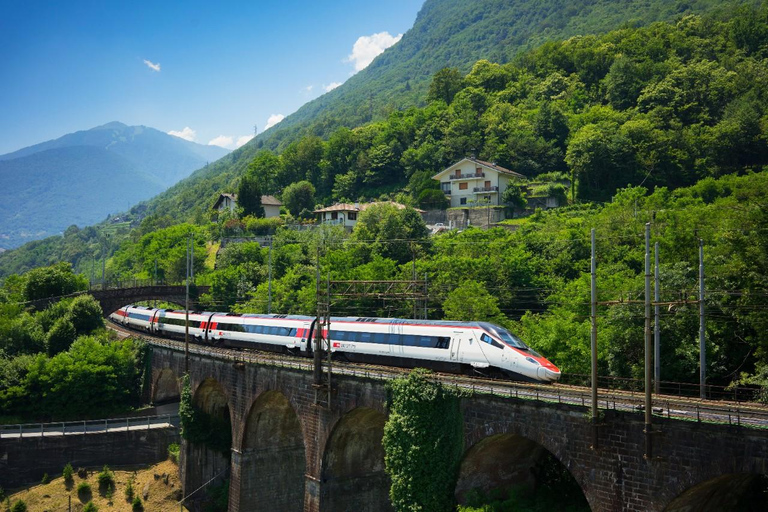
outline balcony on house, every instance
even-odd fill
[[[473,179],[480,178],[484,178],[486,173],[479,171],[473,173],[469,173],[461,174],[458,170],[455,174],[448,176],[449,180]]]
[[[482,187],[474,187],[473,190],[474,193],[481,193],[496,192],[500,191],[498,186],[484,186]]]

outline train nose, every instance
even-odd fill
[[[551,382],[559,380],[561,373],[558,371],[554,371],[549,369],[542,366],[537,369],[537,375],[540,380],[544,381]]]

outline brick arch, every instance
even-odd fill
[[[160,404],[174,402],[178,402],[180,398],[180,381],[173,369],[169,368],[163,368],[157,372],[153,380],[152,395],[152,404]]]
[[[257,511],[263,510],[286,511],[301,510],[304,504],[306,463],[307,459],[304,429],[295,406],[283,392],[269,389],[260,393],[251,403],[244,424],[239,455],[241,469],[239,505],[242,510]]]
[[[768,504],[766,497],[768,490],[768,475],[755,473],[741,473],[739,474],[727,474],[704,481],[686,490],[671,501],[664,510],[668,512],[686,512],[694,510],[702,512],[718,512],[726,510],[753,511],[767,510]]]
[[[320,510],[332,512],[338,510],[367,510],[373,512],[392,510],[389,500],[390,479],[385,472],[382,439],[386,417],[383,412],[369,407],[357,407],[349,411],[336,421],[326,441],[322,461],[321,481],[324,489],[320,497]]]
[[[222,480],[228,476],[230,465],[230,450],[225,453],[213,449],[201,443],[186,442],[186,458],[184,462],[184,472],[183,479],[187,492],[198,489],[204,484],[215,477]],[[225,420],[231,426],[234,422],[233,409],[230,403],[232,394],[214,377],[206,377],[196,381],[191,390],[193,405],[207,414]],[[204,493],[198,493],[192,501],[196,501],[205,497]]]
[[[465,447],[455,492],[456,498],[462,503],[468,492],[477,487],[485,491],[517,485],[531,486],[536,484],[536,464],[549,454],[563,466],[574,479],[592,510],[598,509],[592,501],[593,497],[585,490],[589,487],[588,475],[584,474],[579,465],[572,463],[568,454],[567,439],[550,436],[542,423],[528,419],[528,421],[492,421],[484,423],[478,427],[467,429],[465,424]]]

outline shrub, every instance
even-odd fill
[[[51,479],[48,474],[49,473],[45,472],[41,480],[41,484],[45,485],[49,483],[50,483]]]
[[[84,506],[83,511],[84,512],[98,512],[98,507],[91,501],[90,501]]]
[[[63,479],[64,477],[65,482],[70,483],[73,481],[73,477],[74,471],[72,466],[71,463],[67,463],[64,467],[62,473]]]
[[[4,489],[0,486],[0,501],[6,500],[5,499],[5,493]]]
[[[139,496],[137,496],[133,499],[132,506],[132,510],[135,512],[140,512],[144,510],[144,507],[141,500]]]
[[[26,503],[22,500],[17,500],[14,504],[10,510],[12,512],[27,512],[27,507]]]
[[[91,487],[89,483],[87,482],[80,482],[77,487],[77,494],[80,496],[85,496],[91,494]]]
[[[97,476],[100,487],[108,487],[114,484],[114,474],[110,470],[107,465],[104,465],[103,469]]]
[[[125,488],[125,496],[127,501],[130,502],[134,499],[134,492],[132,483],[134,478],[130,478],[127,483],[126,487]]]
[[[168,446],[168,454],[171,461],[178,464],[179,457],[180,451],[180,447],[178,443],[173,443]]]

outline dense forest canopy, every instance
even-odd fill
[[[426,106],[427,93],[434,74],[445,67],[456,67],[463,76],[481,59],[501,64],[512,62],[521,54],[544,43],[582,35],[603,33],[621,26],[642,27],[658,21],[673,21],[689,14],[713,12],[722,17],[732,16],[739,5],[758,5],[758,1],[723,3],[715,0],[663,1],[632,0],[619,2],[611,0],[577,0],[564,4],[560,1],[500,0],[467,1],[461,0],[426,0],[412,28],[406,32],[400,42],[387,50],[367,67],[336,89],[308,103],[277,125],[226,157],[200,171],[146,204],[147,211],[161,215],[170,214],[177,220],[192,220],[204,213],[213,201],[215,191],[232,187],[259,151],[265,149],[281,154],[303,137],[317,137],[327,141],[340,127],[354,129],[368,123],[384,121],[393,113]],[[400,155],[377,155],[386,160]]]

